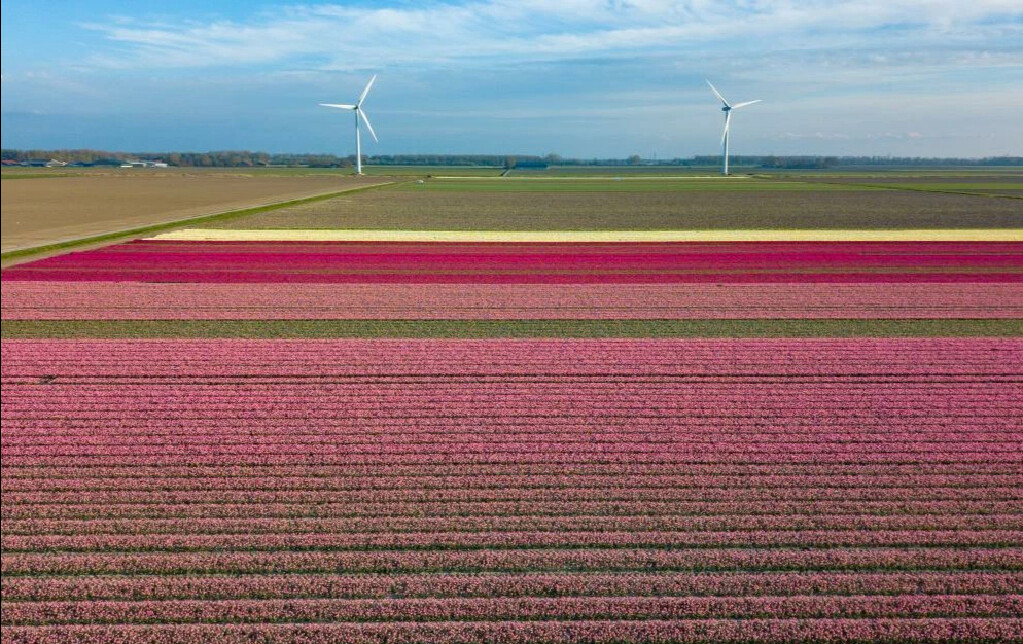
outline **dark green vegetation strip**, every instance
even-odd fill
[[[215,223],[238,217],[248,216],[291,207],[311,204],[336,198],[340,196],[378,188],[390,183],[370,185],[293,200],[212,214],[149,225],[51,244],[14,250],[0,254],[0,260],[6,260],[49,253],[86,245],[91,245],[158,233],[188,225],[190,226]]]
[[[871,320],[849,319],[807,320],[751,319],[745,320],[81,320],[62,321],[10,320],[2,324],[2,338],[105,338],[210,337],[273,338],[389,337],[439,337],[462,338],[499,337],[844,337],[867,336],[905,337],[922,336],[1023,336],[1023,319]]]
[[[38,179],[60,177],[64,177],[75,176],[71,173],[19,173],[3,172],[0,176],[0,180],[34,179]]]

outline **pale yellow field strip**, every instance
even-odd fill
[[[1023,242],[1023,229],[918,229],[872,230],[749,229],[741,230],[558,230],[554,231],[440,230],[306,229],[217,229],[185,228],[154,236],[149,239],[175,241],[340,241],[363,242],[640,242],[702,242],[771,241],[947,241]]]

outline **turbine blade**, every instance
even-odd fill
[[[714,94],[726,107],[731,107],[727,101],[710,81],[705,79],[708,85]]]
[[[361,109],[356,112],[365,124],[368,130],[373,137],[374,141],[379,142],[374,130],[365,112]]]
[[[335,108],[353,110],[357,106],[346,104],[330,104],[320,103],[319,105],[321,106]]]
[[[748,101],[736,104],[732,106],[732,109],[739,109],[739,108],[758,103],[763,101],[760,99]]]
[[[377,77],[375,74],[369,81],[362,92],[357,102],[358,107],[359,105],[360,107],[368,94]]]
[[[731,112],[729,111],[726,116],[724,130],[721,139],[721,145],[724,145],[727,136],[729,132],[730,126],[731,116]]]

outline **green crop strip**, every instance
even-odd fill
[[[824,337],[1023,336],[1023,319],[925,319],[901,320],[826,319],[822,320],[786,319],[700,320],[7,320],[2,325],[2,338],[156,338],[167,337],[190,338],[213,337],[264,338],[369,338],[374,337],[445,338],[623,337]]]

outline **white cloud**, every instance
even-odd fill
[[[753,0],[723,2],[707,0],[570,0],[559,2],[532,0],[479,0],[462,4],[416,3],[387,8],[338,5],[282,8],[237,22],[223,20],[147,23],[119,17],[86,26],[99,32],[116,48],[98,61],[106,65],[188,67],[246,65],[314,59],[314,67],[345,70],[413,64],[419,66],[502,61],[519,62],[664,51],[698,51],[709,46],[762,50],[824,46],[840,49],[868,44],[907,47],[911,41],[941,46],[981,45],[994,36],[1004,39],[1023,35],[1023,6],[1016,0],[866,0],[805,2]]]

